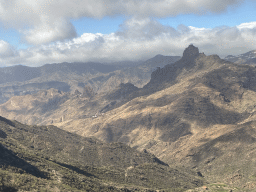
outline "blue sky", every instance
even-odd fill
[[[256,21],[256,3],[251,1],[245,1],[245,2],[235,7],[228,7],[226,11],[220,14],[209,13],[204,15],[188,14],[183,14],[173,17],[159,18],[155,18],[162,24],[171,26],[175,28],[181,24],[188,26],[192,26],[200,28],[212,28],[224,25],[230,27],[242,24],[243,23]],[[101,19],[85,18],[74,20],[72,22],[75,27],[79,36],[86,32],[89,33],[99,33],[108,34],[117,31],[120,24],[123,23],[126,18],[123,16],[117,16],[115,17],[105,17]]]
[[[198,47],[200,51],[206,54],[217,54],[223,57],[229,54],[235,55],[256,49],[256,0],[139,0],[72,0],[40,0],[36,1],[20,0],[10,1],[0,0],[0,36],[0,66],[6,66],[20,64],[31,66],[38,66],[49,63],[84,61],[110,62],[124,60],[138,60],[150,58],[157,54],[170,55],[182,55],[183,50],[191,43]]]

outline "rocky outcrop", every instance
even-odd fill
[[[194,57],[200,56],[199,55],[199,49],[192,44],[190,44],[189,47],[186,48],[183,53],[183,57],[191,57],[189,58]]]
[[[199,49],[191,44],[185,49],[183,53],[183,57],[179,60],[173,64],[169,64],[165,66],[162,68],[158,67],[155,71],[153,71],[151,75],[151,79],[149,83],[143,87],[147,88],[152,87],[157,87],[154,85],[158,84],[161,84],[160,89],[162,88],[163,82],[167,82],[171,84],[174,83],[177,78],[182,72],[182,71],[193,68],[195,65],[195,59],[199,57],[200,56]],[[203,57],[207,57],[202,53],[201,56]]]
[[[193,45],[191,44],[185,49],[183,53],[183,57],[175,63],[166,65],[162,68],[158,67],[155,71],[152,72],[150,82],[144,86],[145,89],[152,88],[156,91],[170,86],[176,83],[181,79],[185,78],[190,75],[191,75],[200,71],[208,71],[214,68],[217,68],[225,63],[227,63],[227,61],[223,60],[217,55],[213,55],[207,56],[203,53],[199,53],[199,49]]]

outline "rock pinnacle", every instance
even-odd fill
[[[186,48],[183,53],[183,57],[195,57],[199,56],[199,49],[192,44],[190,44],[189,47]]]

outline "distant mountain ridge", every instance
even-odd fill
[[[238,56],[229,55],[224,58],[225,60],[239,64],[245,64],[256,65],[256,50],[252,50],[252,51],[247,52],[243,54],[237,55]]]
[[[154,67],[163,65],[174,62],[180,58],[175,56],[159,56],[151,60],[136,62],[124,62],[114,63],[115,65],[90,62],[84,63],[80,62],[72,63],[48,64],[38,67],[30,67],[19,65],[10,67],[0,68],[0,103],[4,103],[12,96],[24,95],[36,93],[40,90],[45,90],[53,88],[66,92],[70,92],[74,93],[77,89],[81,93],[85,85],[89,86],[96,92],[103,92],[112,90],[121,83],[131,82],[137,86],[141,87],[149,81],[151,72]]]
[[[98,71],[98,72],[105,73],[111,72],[118,69],[116,66],[109,65],[107,66],[100,63],[92,63],[94,62],[82,63],[77,62],[75,63],[67,63],[63,62],[65,63],[53,64],[48,64],[44,65],[41,67],[31,67],[20,65],[18,65],[10,67],[0,68],[0,72],[1,76],[0,83],[14,82],[16,81],[20,82],[29,80],[42,76],[47,75],[51,75],[57,72],[71,73],[73,72],[79,74],[79,75],[89,73],[94,73]]]

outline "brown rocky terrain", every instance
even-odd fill
[[[129,83],[123,84],[108,92],[97,94],[90,98],[78,95],[50,90],[56,93],[52,97],[48,90],[42,100],[38,95],[14,97],[0,107],[0,114],[11,119],[16,119],[22,122],[32,124],[53,124],[65,130],[84,136],[93,136],[103,141],[110,142],[122,142],[141,151],[145,149],[163,161],[171,165],[183,166],[194,169],[211,183],[223,183],[233,190],[236,186],[238,191],[256,191],[255,167],[256,153],[256,115],[255,111],[256,101],[256,70],[253,66],[236,64],[221,59],[216,55],[207,56],[199,52],[198,48],[191,45],[184,51],[183,57],[173,64],[169,64],[154,71],[149,82],[142,88],[136,87]],[[58,98],[55,105],[49,102]]]

